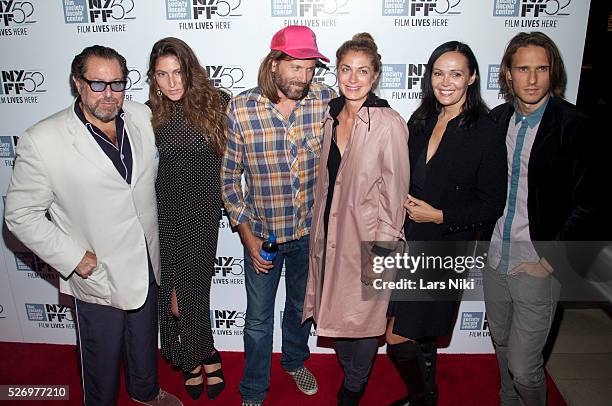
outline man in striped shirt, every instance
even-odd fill
[[[284,263],[285,267],[286,298],[282,321],[282,366],[294,379],[299,389],[309,395],[316,393],[318,384],[311,372],[303,366],[309,356],[308,341],[311,323],[301,323],[303,303],[307,278],[309,238],[315,181],[317,173],[322,133],[321,125],[329,100],[336,96],[334,91],[323,84],[311,83],[318,60],[330,61],[318,51],[315,35],[309,28],[302,26],[288,26],[276,33],[272,39],[270,52],[261,64],[258,76],[258,86],[242,93],[233,99],[228,107],[227,145],[221,171],[223,199],[232,224],[237,228],[244,246],[245,281],[247,296],[247,308],[244,335],[244,343],[246,360],[244,374],[240,387],[244,405],[258,405],[262,403],[269,385],[273,330],[275,297]],[[272,235],[276,236],[279,249],[274,261],[266,261],[260,256],[261,243]],[[246,190],[241,185],[244,174]]]

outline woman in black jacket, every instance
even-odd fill
[[[503,212],[506,197],[507,161],[504,137],[489,116],[487,108],[481,97],[478,65],[472,50],[465,44],[453,40],[437,47],[429,59],[423,82],[423,96],[421,104],[408,121],[411,176],[410,193],[405,205],[407,216],[404,229],[409,248],[412,242],[469,241],[488,239],[493,225]],[[406,301],[395,301],[390,304],[387,334],[388,352],[410,390],[410,396],[397,404],[424,405],[436,404],[437,390],[435,384],[436,337],[449,335],[457,304],[457,300],[435,300],[435,294],[432,300]],[[416,243],[417,249],[423,246],[425,255],[437,255],[441,253],[439,245],[435,248]]]

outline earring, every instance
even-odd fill
[[[157,96],[160,97],[161,97],[162,93],[163,92],[159,89],[157,89],[156,92]]]

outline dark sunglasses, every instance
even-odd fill
[[[107,82],[103,81],[95,81],[89,80],[83,77],[81,79],[87,83],[93,92],[104,92],[108,85],[113,92],[121,92],[125,90],[127,84],[127,80]]]

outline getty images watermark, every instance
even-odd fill
[[[419,272],[429,274],[414,278],[403,277],[390,281],[386,281],[382,278],[377,278],[372,281],[373,289],[410,290],[458,290],[475,289],[475,279],[462,277],[467,272],[473,270],[482,270],[486,265],[486,254],[480,255],[444,255],[427,255],[423,253],[415,255],[397,252],[392,256],[372,256],[372,273],[381,274],[386,271],[391,272],[408,273],[413,276]]]
[[[392,300],[423,301],[458,300],[468,292],[471,297],[482,297],[482,273],[487,264],[487,250],[479,250],[476,242],[419,242],[411,241],[377,242],[363,242],[361,252],[361,265],[362,299],[369,300],[387,299],[390,295]]]
[[[483,301],[483,275],[490,273],[500,273],[509,278],[524,279],[530,283],[539,283],[537,279],[546,278],[553,279],[562,286],[560,301],[612,302],[612,241],[525,241],[490,243],[486,241],[437,241],[381,242],[362,242],[361,249],[361,268],[362,300],[389,299],[399,301]],[[545,259],[552,272],[538,273],[533,271],[535,264]]]

